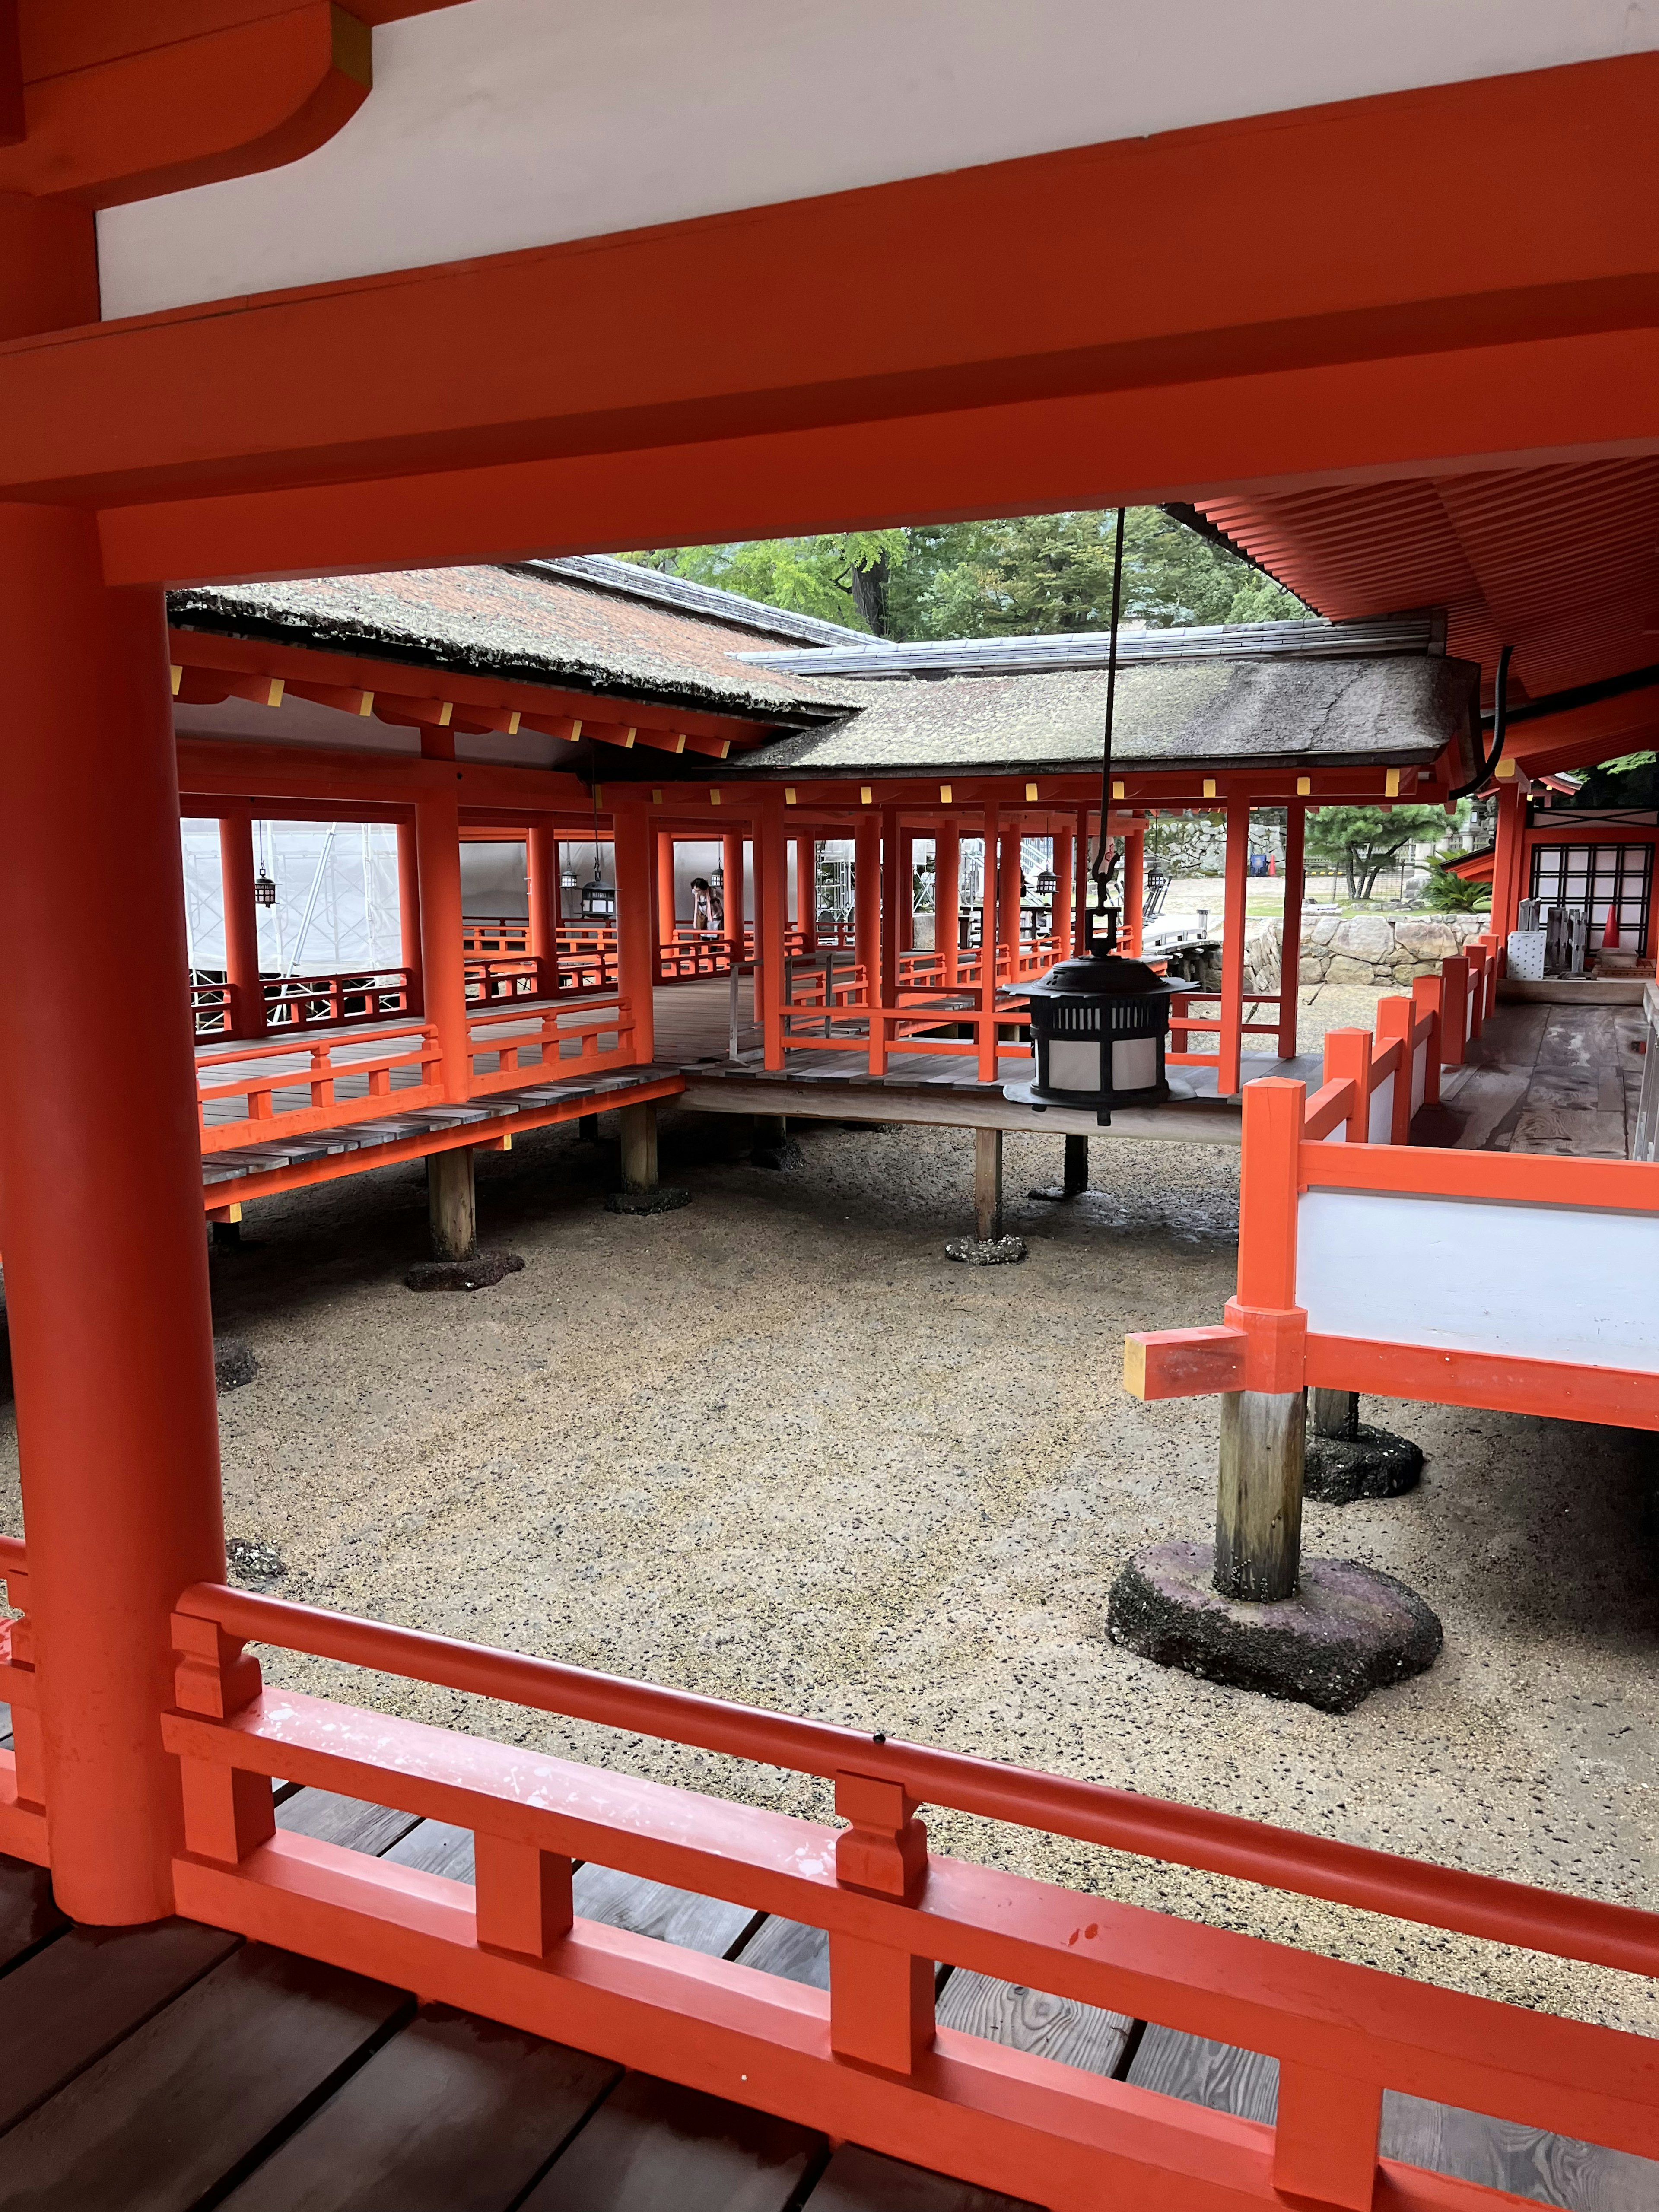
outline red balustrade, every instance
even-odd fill
[[[477,1097],[546,1080],[574,1078],[601,1066],[630,1066],[633,1057],[634,1022],[629,1001],[618,999],[574,1012],[557,1008],[525,1018],[490,1012],[469,1021],[469,1095]],[[479,1060],[494,1060],[494,1067],[482,1071]]]
[[[399,966],[379,966],[331,974],[263,978],[265,1030],[356,1026],[410,1015],[416,971]],[[198,1041],[229,1040],[238,1035],[233,987],[228,981],[193,979],[188,987]]]
[[[441,1101],[441,1055],[434,1027],[418,1023],[383,1032],[368,1049],[333,1035],[301,1046],[282,1041],[246,1045],[198,1058],[198,1080],[204,1152],[220,1152],[277,1135],[295,1136],[368,1118],[394,1094],[394,1071],[417,1068],[417,1080],[395,1088],[396,1103],[405,1109]],[[246,1101],[245,1115],[231,1121],[209,1122],[204,1110],[210,1103],[239,1097]],[[284,1105],[278,1101],[283,1093],[299,1094],[305,1103]],[[349,1085],[349,1096],[337,1095],[342,1081]]]

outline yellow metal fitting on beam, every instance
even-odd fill
[[[1297,795],[1305,797],[1311,795],[1311,778],[1308,776],[1301,776],[1297,779],[1296,787]]]
[[[1389,768],[1385,774],[1385,796],[1390,799],[1398,798],[1401,787],[1401,770],[1397,768]]]
[[[948,805],[952,803],[952,787],[948,784],[942,784],[939,787],[940,802]]]
[[[1212,778],[1205,778],[1202,786],[1202,796],[1207,799],[1212,799],[1217,796],[1217,781]]]
[[[1036,802],[1038,797],[1038,786],[1033,782],[1027,782],[1025,786],[1025,799],[1028,803]],[[1120,786],[1116,789],[1116,795],[1121,795],[1121,789]]]
[[[1123,799],[1126,796],[1126,785],[1124,781],[1115,780],[1112,786],[1112,796],[1114,799]],[[1213,786],[1206,786],[1206,790],[1213,789]]]
[[[860,786],[860,803],[867,806],[872,803],[872,791],[871,787]]]
[[[797,802],[796,787],[785,787],[785,805],[793,806]]]

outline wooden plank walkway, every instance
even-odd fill
[[[118,1931],[70,1927],[56,1911],[42,1871],[0,1859],[0,2212],[185,2212],[204,2203],[252,2212],[1030,2212],[1013,2201],[823,2137],[798,2126],[279,1951],[183,1921]],[[1277,2110],[1277,2067],[1273,2060],[960,1970],[941,1969],[937,2015],[945,2026],[1186,2100],[1270,2124]],[[1390,2093],[1383,2106],[1382,2154],[1574,2212],[1651,2212],[1659,2201],[1659,2165]],[[822,1988],[828,1984],[823,1932],[586,1863],[575,1872],[579,1915]],[[465,1881],[473,1876],[471,1832],[316,1790],[276,1785],[282,1827]]]
[[[1487,1019],[1464,1067],[1443,1071],[1440,1094],[1448,1127],[1432,1140],[1466,1149],[1489,1149],[1582,1158],[1627,1158],[1636,1124],[1644,1061],[1644,1019],[1640,1006],[1504,1003]]]
[[[1103,1130],[1091,1113],[1034,1107],[1006,1100],[1001,1086],[1030,1079],[1033,1064],[1024,1056],[1001,1059],[995,1083],[981,1082],[972,1048],[951,1054],[890,1052],[885,1075],[871,1076],[866,1055],[849,1037],[848,1050],[792,1049],[782,1071],[765,1071],[757,1049],[734,1061],[729,1055],[730,987],[727,978],[664,985],[655,991],[655,1053],[659,1061],[677,1064],[687,1081],[684,1103],[697,1110],[884,1121],[948,1126],[985,1126],[1052,1134],[1151,1137],[1238,1146],[1242,1119],[1237,1102],[1218,1097],[1212,1069],[1185,1066],[1170,1071],[1172,1101],[1154,1109],[1121,1109]],[[1314,1054],[1285,1060],[1250,1054],[1243,1066],[1246,1083],[1270,1075],[1294,1077],[1316,1088],[1322,1080],[1322,1061]],[[739,1019],[746,1027],[751,1021],[752,978],[739,979]]]

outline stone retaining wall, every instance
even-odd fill
[[[1489,915],[1480,912],[1423,915],[1319,915],[1304,921],[1298,976],[1304,985],[1319,982],[1407,990],[1415,976],[1438,973],[1443,959],[1462,953],[1468,942],[1490,927]],[[1246,945],[1246,991],[1276,991],[1279,987],[1281,921],[1273,920],[1256,924]]]

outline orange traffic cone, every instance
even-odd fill
[[[1620,939],[1617,904],[1610,901],[1601,942],[1601,949],[1616,949],[1620,947]]]

